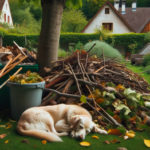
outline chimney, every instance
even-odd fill
[[[136,0],[134,0],[132,3],[132,11],[135,12],[136,10],[137,4]]]
[[[119,11],[119,0],[114,0],[114,6],[117,11]]]
[[[121,14],[126,14],[126,0],[121,0]]]

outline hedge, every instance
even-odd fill
[[[14,41],[18,44],[23,47],[26,45],[26,41],[29,40],[29,41],[38,42],[38,40],[39,36],[37,35],[24,35],[12,34],[8,34],[4,36],[3,39],[3,44],[4,46],[8,46],[13,45],[13,41]]]
[[[145,34],[143,33],[130,33],[128,34],[114,34],[106,36],[105,37],[103,40],[109,44],[110,44],[115,47],[122,47],[127,51],[129,50],[128,46],[131,44],[137,44],[137,46],[136,50],[138,50],[144,47],[145,43],[146,44],[144,40]],[[100,35],[98,34],[92,34],[74,33],[62,33],[60,37],[60,47],[63,48],[67,48],[70,42],[71,43],[76,43],[80,42],[84,44],[90,41],[97,40],[99,40]],[[32,42],[38,42],[39,35],[25,35],[9,34],[5,34],[3,38],[3,44],[4,46],[8,45],[12,45],[13,43],[13,41],[15,41],[21,46],[25,46],[25,39],[26,39]]]
[[[145,39],[145,33],[129,33],[125,34],[115,34],[108,36],[105,38],[105,42],[110,43],[108,44],[113,44],[114,47],[125,47],[123,48],[127,51],[129,51],[129,47],[127,47],[131,44],[137,44],[136,50],[138,51],[143,48],[146,43],[144,39]]]

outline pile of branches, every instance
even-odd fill
[[[125,97],[122,87],[125,89],[131,89],[136,92],[147,96],[150,91],[150,87],[148,83],[141,77],[137,74],[126,68],[125,65],[119,63],[112,59],[106,59],[104,56],[100,59],[89,56],[88,52],[82,51],[76,51],[69,57],[63,60],[60,60],[54,63],[52,68],[45,68],[46,74],[45,78],[46,84],[46,95],[43,99],[42,105],[57,104],[61,103],[72,104],[76,104],[81,105],[86,108],[91,112],[93,116],[95,121],[104,126],[109,123],[116,126],[121,126],[121,122],[116,119],[103,109],[106,109],[99,103],[102,103],[104,99],[104,93],[105,91],[105,96],[110,94],[111,96],[109,98],[113,95],[115,96],[114,101],[118,99],[124,102]],[[116,111],[113,107],[111,111]],[[121,86],[121,88],[116,88]],[[116,112],[117,113],[120,111]]]

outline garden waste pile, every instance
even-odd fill
[[[44,78],[46,82],[46,93],[41,105],[50,105],[62,103],[69,104],[77,104],[82,106],[89,110],[93,117],[94,121],[106,129],[117,127],[123,127],[128,130],[142,130],[141,125],[145,124],[150,122],[148,115],[150,115],[150,110],[147,108],[150,107],[150,85],[141,77],[125,67],[124,65],[115,61],[111,59],[107,59],[104,57],[100,59],[89,56],[88,52],[82,51],[76,51],[69,57],[63,60],[60,60],[54,63],[54,67],[50,68],[45,68],[46,74]]]

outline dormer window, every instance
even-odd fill
[[[105,14],[109,14],[110,13],[110,9],[109,8],[105,8]]]

